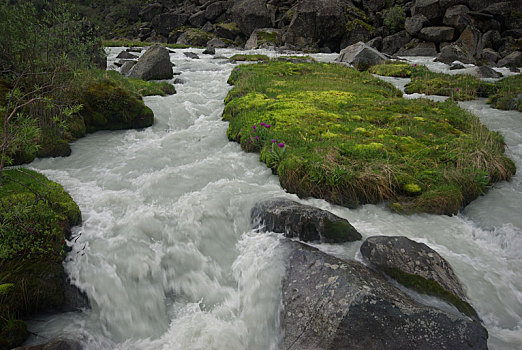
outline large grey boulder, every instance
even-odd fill
[[[207,6],[205,10],[205,18],[210,21],[213,21],[226,11],[228,6],[228,2],[226,1],[216,1]]]
[[[156,32],[161,35],[168,37],[173,30],[178,28],[184,25],[188,21],[189,16],[185,14],[181,14],[174,12],[170,12],[166,13],[162,13],[155,16],[152,20],[152,24]]]
[[[280,46],[282,42],[282,30],[273,28],[259,28],[254,30],[245,45],[245,49],[251,49],[262,48],[272,46]]]
[[[124,62],[120,69],[120,74],[125,76],[129,75],[128,74],[132,68],[137,62],[138,61],[133,61],[127,60],[129,61]]]
[[[517,67],[521,67],[522,65],[522,52],[520,51],[515,51],[498,61],[498,66]]]
[[[478,66],[469,68],[464,71],[463,70],[463,74],[474,76],[478,78],[501,78],[502,74],[496,71],[490,67],[485,65],[481,65],[483,66]]]
[[[272,26],[269,12],[266,6],[266,2],[262,0],[236,0],[231,10],[232,20],[238,25],[239,29],[245,36],[249,37],[252,32],[257,28],[264,28]]]
[[[417,349],[487,349],[487,332],[483,327],[457,312],[453,313],[418,303],[392,284],[379,273],[357,262],[341,260],[299,242],[285,242],[288,255],[285,276],[283,282],[283,324],[284,330],[283,349],[302,350],[342,349],[359,350]]]
[[[424,15],[420,14],[419,14],[414,15],[414,16],[406,18],[405,23],[405,28],[407,32],[411,35],[416,35],[421,29],[427,25],[428,25],[429,21]]]
[[[426,27],[421,29],[417,36],[421,39],[424,40],[439,43],[452,41],[454,35],[455,29],[451,27],[441,26],[434,27]]]
[[[128,74],[129,77],[139,78],[145,80],[152,80],[171,79],[173,75],[172,65],[170,61],[169,52],[166,48],[159,44],[155,44],[148,49],[139,59],[135,65],[131,69]]]
[[[443,20],[444,25],[453,27],[460,33],[469,25],[473,24],[473,20],[468,14],[470,11],[468,7],[464,5],[460,4],[459,5],[455,5],[448,8],[445,13]]]
[[[139,16],[143,23],[144,22],[149,22],[156,16],[162,13],[164,9],[162,4],[158,3],[153,3],[148,5],[147,5],[142,8],[139,13]]]
[[[385,37],[382,42],[382,47],[381,51],[386,54],[392,55],[398,51],[402,47],[411,41],[411,36],[404,30],[389,36]]]
[[[251,211],[251,220],[253,225],[267,231],[279,233],[284,233],[286,237],[296,237],[304,241],[341,242],[360,240],[362,237],[358,231],[346,220],[335,215],[327,211],[310,206],[304,205],[294,201],[282,198],[258,202]]]
[[[409,43],[415,46],[408,48],[404,47],[399,50],[396,54],[398,56],[437,56],[437,51],[435,43],[432,42],[418,41],[418,39],[414,39]]]
[[[386,61],[386,57],[381,53],[374,49],[375,48],[370,47],[362,42],[357,43],[349,46],[341,50],[339,57],[335,60],[338,62],[344,62],[352,65],[359,69],[365,69],[370,66],[383,63]]]
[[[419,243],[402,236],[375,236],[367,238],[360,248],[362,256],[379,269],[407,286],[420,292],[437,296],[453,304],[462,312],[480,322],[476,311],[466,302],[467,296],[458,278],[449,263],[436,252],[423,243]]]
[[[414,16],[418,14],[423,15],[429,20],[432,21],[436,20],[442,17],[443,13],[438,0],[416,0],[411,10],[412,16]]]
[[[451,44],[442,48],[439,54],[435,60],[443,63],[450,64],[455,61],[459,61],[463,63],[476,63],[475,59],[472,54],[468,51],[463,49],[462,47],[457,44]]]

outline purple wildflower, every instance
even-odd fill
[[[259,137],[257,136],[254,138],[257,140],[259,140]]]
[[[255,125],[252,126],[255,131],[257,127],[256,125]]]
[[[417,64],[412,65],[415,67],[417,67]]]
[[[271,126],[271,124],[267,124],[266,123],[265,128],[269,129]]]
[[[458,88],[457,87],[455,91],[458,92],[461,90]]]
[[[278,146],[281,148],[283,148],[285,145],[285,143],[283,142],[279,143],[278,142]]]
[[[254,142],[251,140],[248,142],[252,144]]]
[[[264,126],[267,124],[264,122],[260,122],[259,124],[260,126]]]
[[[278,141],[276,139],[272,139],[271,141],[272,143],[276,143]]]

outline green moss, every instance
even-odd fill
[[[231,57],[230,58],[231,61],[249,61],[247,62],[256,61],[269,61],[270,59],[268,56],[260,54],[236,54]]]
[[[351,241],[360,240],[362,237],[356,230],[353,226],[348,223],[344,221],[335,221],[325,220],[325,227],[324,236],[329,240],[336,242],[340,242],[348,240]]]
[[[235,22],[232,22],[224,23],[223,22],[221,23],[216,24],[216,27],[220,27],[230,32],[239,34],[240,32],[239,28]]]
[[[213,34],[203,31],[202,29],[186,27],[181,27],[175,30],[169,35],[175,37],[183,34],[185,35],[185,39],[190,46],[195,47],[205,47],[207,42],[213,38],[215,38]]]
[[[415,65],[411,65],[407,63],[403,62],[395,61],[387,61],[383,64],[375,65],[370,67],[368,70],[370,73],[383,76],[402,77],[409,77],[418,72],[427,71],[427,69],[425,66]]]
[[[346,30],[347,32],[351,32],[357,29],[357,27],[363,28],[367,30],[367,31],[372,34],[375,29],[375,27],[361,20],[356,18],[357,19],[350,20],[346,22]]]
[[[504,141],[498,133],[491,132],[473,115],[461,109],[453,102],[436,103],[425,99],[413,100],[403,99],[400,91],[367,73],[332,64],[270,61],[253,65],[237,66],[228,80],[234,87],[227,96],[223,118],[229,122],[228,139],[239,142],[245,151],[260,152],[260,159],[278,173],[283,188],[302,197],[315,197],[325,199],[333,203],[353,207],[360,204],[387,201],[399,204],[402,212],[423,212],[452,214],[484,192],[493,182],[509,179],[515,171],[513,163],[504,154]],[[274,157],[271,140],[285,143],[285,151],[281,157]],[[261,123],[271,125],[267,130]],[[410,185],[420,186],[420,191]]]
[[[522,113],[522,75],[518,74],[513,76],[505,78],[499,81],[495,85],[496,89],[495,93],[491,94],[489,97],[488,103],[490,103],[492,107],[504,110],[517,110]]]
[[[478,315],[471,305],[445,289],[437,282],[433,280],[429,280],[417,275],[406,273],[398,269],[386,269],[385,273],[403,285],[416,291],[425,294],[437,297],[446,301],[453,305],[461,312],[465,315],[475,320],[479,319]]]
[[[3,283],[5,284],[0,284],[0,296],[2,296],[6,295],[11,291],[13,290],[14,286],[14,284],[10,283]]]

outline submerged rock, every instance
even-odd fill
[[[130,53],[126,51],[121,51],[116,57],[116,58],[121,59],[134,59],[138,58],[138,56]]]
[[[12,350],[82,350],[83,348],[79,342],[75,340],[65,339],[54,339],[46,343],[37,345],[19,347]]]
[[[327,211],[310,206],[304,205],[294,201],[282,198],[257,203],[253,208],[251,214],[252,223],[256,226],[261,226],[264,230],[279,233],[284,233],[286,237],[297,237],[304,241],[341,242],[360,240],[362,237],[358,231],[346,220],[335,215]]]
[[[460,282],[449,263],[436,252],[423,243],[419,243],[402,236],[376,236],[367,238],[360,249],[363,256],[376,267],[401,283],[422,293],[437,296],[453,304],[462,312],[478,321],[480,321],[476,312],[466,301],[466,294]]]
[[[139,59],[129,72],[128,76],[145,80],[152,80],[171,79],[173,76],[172,66],[170,61],[169,52],[166,48],[159,44],[155,44],[148,49]]]
[[[192,52],[184,52],[184,55],[189,58],[194,59],[199,59],[199,57],[196,53]]]
[[[283,322],[284,331],[283,348],[304,350],[339,349],[367,350],[406,349],[487,349],[487,332],[483,327],[464,316],[451,313],[418,303],[392,284],[382,275],[355,261],[345,261],[326,254],[314,248],[298,242],[286,242],[286,247],[289,251],[286,273],[283,283],[283,303],[284,307]]]
[[[366,69],[371,66],[383,63],[386,61],[386,57],[381,53],[373,48],[367,45],[362,42],[357,43],[349,46],[342,50],[341,51],[339,57],[335,60],[338,62],[344,62],[352,65],[361,70]]]

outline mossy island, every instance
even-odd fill
[[[319,63],[293,63],[273,60],[268,62],[235,67],[228,81],[235,86],[227,96],[223,118],[230,122],[227,134],[230,140],[237,141],[246,152],[260,152],[260,159],[278,175],[283,188],[302,197],[314,197],[352,208],[362,204],[387,202],[393,210],[403,213],[421,212],[452,215],[481,195],[496,182],[510,179],[516,170],[514,164],[504,153],[505,147],[503,137],[497,132],[490,131],[473,115],[459,108],[454,101],[434,102],[426,99],[406,100],[398,89],[366,72],[360,72],[342,65]]]

